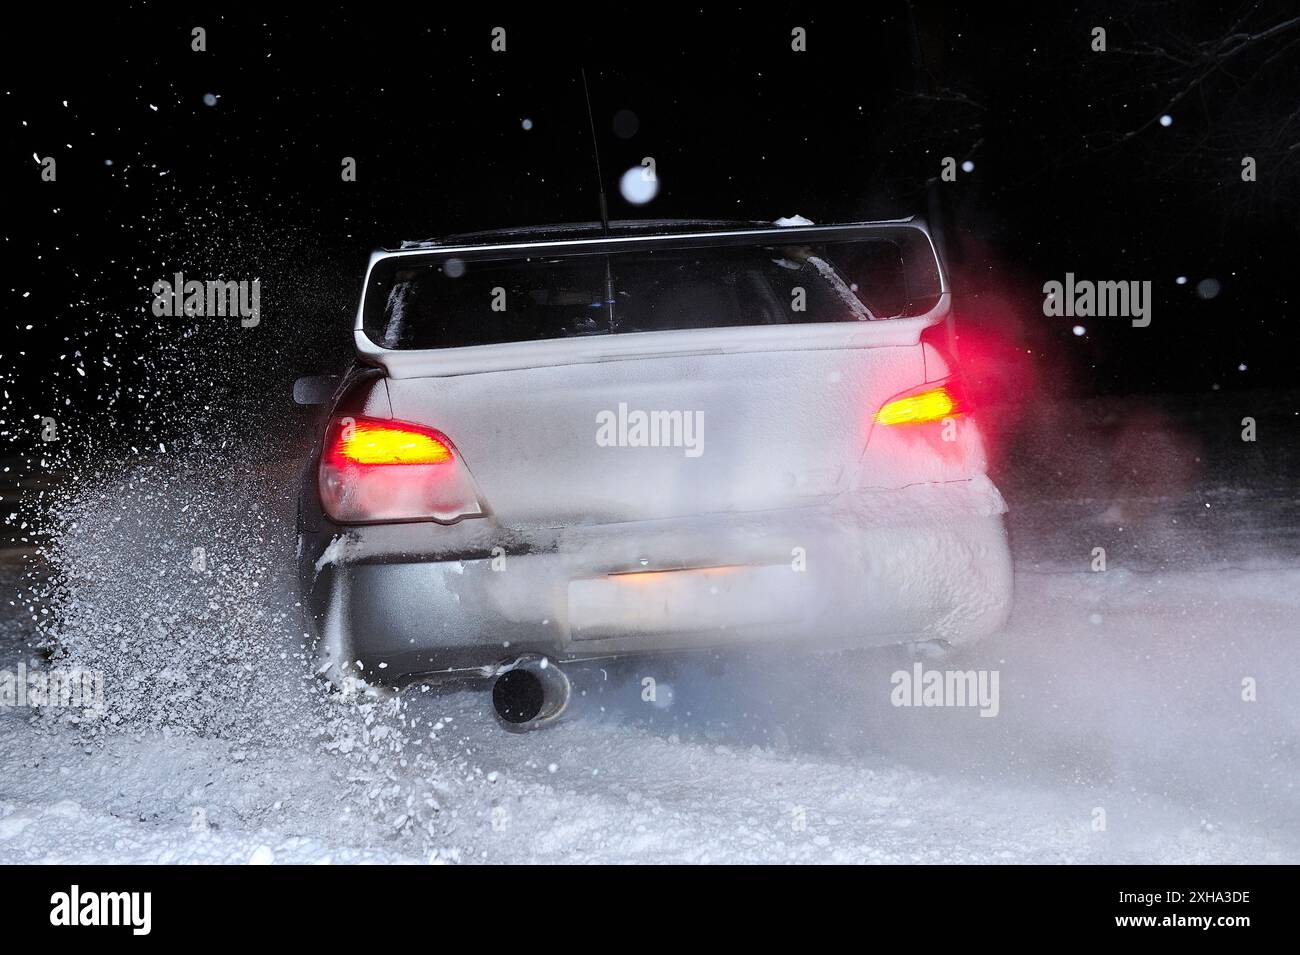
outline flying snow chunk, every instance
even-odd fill
[[[218,97],[212,93],[208,93],[204,95],[203,100],[204,104],[210,107],[214,107],[217,103]]]
[[[521,124],[522,128],[526,131],[533,129],[533,121],[529,118],[524,118]]]
[[[635,166],[625,172],[620,181],[620,191],[624,199],[634,205],[642,205],[652,200],[657,194],[659,186],[657,176],[649,167]]]
[[[1085,327],[1080,325],[1075,325],[1072,329],[1074,336],[1083,336],[1086,332]]]
[[[814,225],[813,221],[801,215],[797,214],[790,217],[781,217],[773,221],[773,224],[779,227],[804,226]]]
[[[258,846],[253,852],[248,861],[249,865],[268,865],[273,864],[275,860],[275,856],[273,851],[270,847],[263,844]]]
[[[1204,300],[1209,300],[1218,296],[1222,288],[1220,281],[1214,278],[1206,278],[1197,283],[1196,290],[1197,295]]]
[[[974,162],[967,160],[961,164],[962,171],[966,173],[972,173],[975,168]]]
[[[1165,114],[1160,117],[1159,122],[1162,127],[1168,127],[1172,125],[1173,121],[1172,116]]]
[[[1175,281],[1179,285],[1185,285],[1188,280],[1186,276],[1178,276]]]

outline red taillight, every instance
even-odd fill
[[[367,523],[391,521],[431,520],[449,522],[483,513],[474,483],[450,440],[439,431],[420,425],[374,418],[345,416],[333,419],[327,429],[319,473],[319,485],[322,507],[331,518],[341,523]]]
[[[967,410],[957,388],[951,380],[937,383],[930,383],[899,395],[884,404],[875,414],[876,423],[889,426],[934,422],[957,417]]]
[[[338,425],[328,446],[328,452],[340,463],[346,462],[363,465],[407,465],[440,464],[451,461],[453,456],[445,436],[433,429],[366,418],[352,419],[338,419]]]

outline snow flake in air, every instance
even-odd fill
[[[653,199],[658,193],[659,185],[656,174],[653,167],[640,165],[629,168],[623,175],[620,181],[620,191],[624,199],[634,205],[644,205]]]
[[[1199,297],[1204,300],[1209,300],[1218,296],[1223,288],[1220,281],[1214,278],[1206,278],[1197,283],[1196,292]]]

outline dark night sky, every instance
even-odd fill
[[[1287,4],[1221,7],[1097,5],[996,19],[983,4],[956,11],[920,3],[914,15],[922,68],[915,66],[907,6],[898,2],[865,13],[838,6],[650,13],[642,20],[591,19],[555,8],[544,26],[504,12],[451,21],[436,8],[322,7],[298,14],[221,14],[218,9],[135,3],[114,14],[19,13],[4,36],[4,347],[5,384],[18,417],[62,405],[158,427],[164,407],[134,391],[178,378],[205,401],[256,385],[279,396],[294,377],[339,360],[369,248],[439,233],[595,217],[595,175],[578,67],[586,64],[612,215],[768,218],[799,213],[821,222],[927,213],[933,195],[953,268],[963,321],[1059,368],[1064,391],[1120,393],[1295,386],[1295,270],[1300,141],[1300,28],[1249,43],[1174,104],[1170,127],[1154,123],[1192,69],[1148,50],[1260,32],[1295,15]],[[264,282],[264,323],[255,332],[149,316],[149,284],[176,271]],[[1149,279],[1156,288],[1152,327],[1096,318],[1083,338],[1041,312],[1041,283],[1069,272],[1097,279]],[[616,195],[618,175],[652,155],[663,185],[658,198],[638,211]],[[930,186],[945,155],[975,163],[958,181]],[[42,183],[32,154],[57,158],[58,181]],[[1240,156],[1259,155],[1259,182],[1240,182]],[[613,116],[622,109],[637,116],[635,135],[617,136]],[[1111,52],[1090,51],[1090,29],[1107,25]],[[808,28],[808,53],[790,52],[791,27]],[[489,51],[492,26],[507,27],[507,53]],[[1221,294],[1204,301],[1194,290],[1205,277],[1220,281]],[[191,27],[206,27],[208,52],[190,51]],[[342,157],[358,159],[358,182],[340,180]]]

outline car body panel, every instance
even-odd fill
[[[420,524],[339,528],[313,569],[310,605],[322,625],[321,667],[331,672],[352,672],[380,680],[404,674],[453,675],[482,670],[524,651],[544,653],[562,661],[617,655],[779,643],[794,654],[938,639],[958,645],[997,629],[1005,618],[1012,574],[1001,517],[1005,505],[991,484],[985,479],[845,494],[827,504],[754,513],[510,532],[490,522],[464,521],[438,541]],[[582,604],[582,587],[616,580],[665,592],[661,578],[684,570],[724,575],[748,571],[748,587],[708,595],[708,585],[693,588],[694,604],[647,610],[614,626]],[[765,617],[740,602],[762,585]]]

